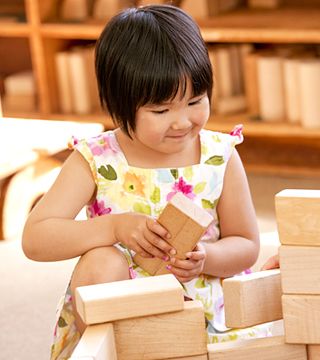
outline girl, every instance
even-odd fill
[[[244,170],[235,146],[242,141],[241,129],[237,128],[231,135],[202,130],[208,121],[212,88],[212,71],[206,47],[195,22],[180,9],[172,6],[154,6],[125,9],[108,23],[97,42],[96,51],[96,71],[101,103],[115,122],[116,129],[92,138],[73,141],[74,151],[66,161],[54,185],[33,210],[26,223],[23,238],[23,250],[29,258],[39,261],[56,261],[80,256],[60,310],[55,335],[51,359],[65,359],[69,357],[85,327],[78,315],[73,301],[75,288],[79,286],[149,276],[132,262],[133,254],[138,253],[145,257],[156,257],[172,261],[170,270],[183,285],[186,297],[201,300],[205,309],[209,342],[224,341],[241,337],[267,336],[266,330],[261,327],[242,330],[228,330],[224,324],[221,278],[232,276],[249,268],[256,260],[259,250],[259,238],[255,215]],[[175,259],[175,249],[168,244],[170,234],[155,220],[175,192],[181,192],[212,214],[215,220],[195,249],[186,255],[186,260]],[[76,215],[86,205],[88,220],[75,222]]]

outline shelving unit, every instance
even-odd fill
[[[22,51],[33,70],[37,86],[37,111],[32,113],[7,112],[4,107],[4,116],[11,117],[17,117],[102,122],[107,129],[113,126],[111,120],[102,114],[79,115],[59,114],[58,109],[57,87],[53,56],[58,51],[65,49],[74,44],[93,43],[99,36],[105,24],[91,21],[84,23],[61,23],[58,19],[58,0],[24,0],[26,22],[20,23],[0,23],[0,50],[2,59],[7,59],[1,44],[12,45],[7,54],[17,51],[21,41],[28,44],[29,48],[28,52]],[[238,114],[224,117],[215,114],[210,118],[207,128],[225,132],[229,132],[233,126],[239,123],[243,123],[246,140],[238,149],[248,171],[252,171],[290,175],[313,176],[320,176],[320,130],[309,130],[297,125],[293,125],[283,122],[266,122],[250,120],[249,114]],[[296,43],[309,44],[320,44],[320,0],[306,1],[298,7],[299,1],[292,0],[290,5],[274,10],[251,10],[243,8],[230,13],[206,19],[197,19],[206,43],[253,43],[292,44]],[[0,68],[0,73],[13,70]]]

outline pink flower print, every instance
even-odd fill
[[[137,273],[136,272],[131,265],[129,268],[129,271],[130,279],[135,279],[137,277]]]
[[[194,199],[196,195],[192,192],[193,190],[193,186],[188,184],[184,181],[183,177],[180,177],[178,181],[173,186],[173,191],[169,193],[168,194],[166,198],[169,202],[173,196],[177,193],[180,192],[192,200]]]
[[[104,134],[104,135],[94,138],[94,141],[90,142],[88,142],[88,146],[90,147],[92,154],[98,156],[104,153],[105,152],[109,151],[112,153],[116,153],[120,150],[115,139],[110,136]]]
[[[242,133],[243,129],[243,125],[241,124],[237,124],[239,125],[236,125],[230,133],[230,135],[235,136],[237,136],[238,137],[240,142],[244,141],[243,140],[243,135]]]
[[[70,150],[74,149],[74,148],[79,142],[78,138],[74,137],[76,136],[71,136],[70,140],[68,142],[68,147]]]
[[[215,312],[215,317],[214,319],[215,323],[220,324],[224,324],[225,322],[224,305],[224,301],[223,296],[220,296],[216,301],[214,308],[215,308],[214,314]]]
[[[112,136],[105,134],[104,133],[103,138],[106,144],[108,144],[109,149],[115,153],[120,152],[121,150],[115,137],[116,136]]]
[[[105,207],[104,201],[102,199],[101,201],[95,200],[93,204],[89,206],[89,208],[88,209],[91,215],[91,217],[99,216],[111,213],[112,209],[110,207],[106,208]]]

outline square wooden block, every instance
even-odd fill
[[[306,344],[320,344],[320,295],[282,295],[283,314],[285,331],[285,338],[287,343]]]
[[[286,294],[316,294],[320,295],[320,247],[302,246],[281,246],[279,250],[281,275],[282,291]]]
[[[287,245],[316,246],[320,246],[320,238],[319,234],[320,224],[320,190],[300,190],[288,189],[280,192],[275,196],[275,203],[276,217],[278,226],[279,238],[281,243]]]
[[[224,301],[226,325],[231,328],[243,328],[271,321],[277,320],[282,318],[281,291],[280,270],[277,269],[258,272],[246,275],[236,276],[223,280]]]

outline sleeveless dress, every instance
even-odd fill
[[[73,138],[72,148],[78,150],[89,163],[97,188],[96,197],[93,203],[85,209],[89,218],[112,213],[132,212],[138,212],[157,218],[167,203],[175,193],[180,192],[207,211],[213,216],[214,220],[200,241],[207,242],[214,242],[220,239],[219,222],[216,209],[222,190],[226,166],[235,146],[243,141],[241,130],[243,126],[238,126],[229,134],[214,132],[207,130],[201,130],[200,134],[201,146],[201,158],[199,164],[185,167],[148,169],[129,166],[113,131],[107,131],[93,138],[78,140]],[[196,300],[200,300],[204,307],[207,326],[208,343],[250,338],[270,336],[270,328],[267,324],[244,329],[226,329],[224,318],[224,308],[222,286],[222,279],[203,274],[197,278],[182,284],[187,297]],[[68,359],[79,340],[80,335],[75,326],[72,310],[70,289],[69,286],[57,310],[57,321],[54,333],[54,339],[51,351],[51,360],[61,359]],[[122,251],[128,262],[131,279],[150,276],[132,261],[133,253],[123,245],[117,243],[115,246]]]

